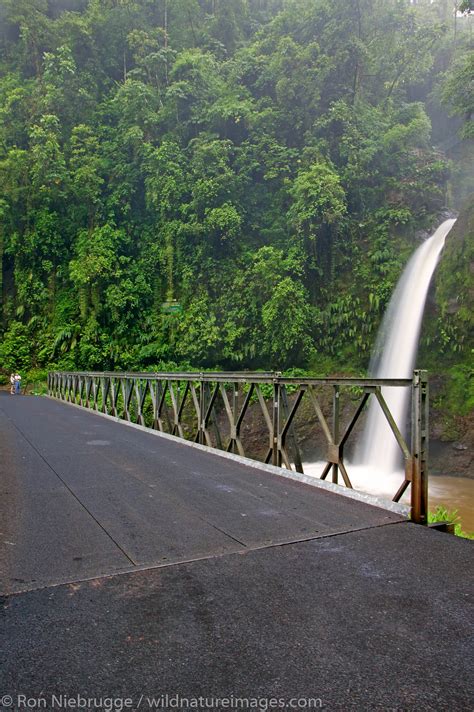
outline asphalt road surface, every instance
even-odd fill
[[[165,439],[48,399],[0,394],[0,589],[3,594],[0,622],[0,709],[32,709],[73,709],[107,709],[103,698],[114,697],[114,709],[270,709],[407,710],[473,710],[472,581],[473,543],[411,524],[393,513]]]

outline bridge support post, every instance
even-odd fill
[[[423,370],[415,370],[413,374],[412,391],[412,463],[413,461],[411,496],[411,517],[414,522],[425,525],[428,523],[428,454],[429,432],[429,420],[428,383],[427,372]]]

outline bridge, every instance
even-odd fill
[[[128,699],[128,709],[150,709],[153,697],[164,708],[189,709],[176,695],[199,707],[198,697],[212,698],[217,709],[268,709],[273,698],[281,708],[469,710],[473,693],[469,669],[473,645],[469,633],[473,544],[410,521],[399,502],[402,492],[410,492],[410,512],[424,522],[426,466],[426,382],[422,373],[398,387],[412,387],[414,423],[410,445],[393,429],[406,463],[405,477],[391,505],[351,491],[350,470],[344,462],[344,449],[369,398],[376,398],[384,410],[382,383],[325,379],[313,382],[284,379],[278,374],[107,374],[51,373],[49,379],[50,398],[0,395],[1,558],[2,628],[8,647],[2,657],[1,694],[22,695],[53,707],[52,695]],[[295,420],[307,400],[328,444],[321,481],[305,476]],[[246,459],[244,423],[251,407],[261,410],[268,438],[263,463]],[[325,414],[320,388],[330,388],[332,419]],[[347,388],[355,411],[348,416],[340,403]]]

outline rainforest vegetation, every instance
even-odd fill
[[[473,133],[473,64],[471,16],[455,17],[451,1],[351,0],[0,0],[0,261],[1,265],[0,368],[29,370],[52,367],[85,369],[240,368],[306,368],[315,372],[364,371],[384,308],[409,254],[447,206],[458,209],[474,189],[468,167]],[[460,392],[472,371],[472,272],[454,253],[424,347],[435,363],[460,371]]]

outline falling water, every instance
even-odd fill
[[[424,309],[429,286],[447,235],[456,221],[453,218],[442,223],[431,237],[424,242],[415,252],[409,261],[398,283],[383,320],[377,339],[369,370],[370,376],[382,378],[410,378],[414,367]],[[361,443],[355,458],[357,462],[381,474],[389,474],[401,469],[400,452],[398,446],[378,403],[374,399],[369,409],[367,421]],[[403,431],[409,403],[410,389],[400,388],[383,388],[382,392],[392,414],[399,427]]]
[[[455,221],[451,219],[444,222],[429,239],[417,249],[408,263],[392,297],[378,336],[370,366],[370,376],[383,378],[410,378],[415,362],[423,313],[430,282],[446,238]],[[403,480],[403,469],[398,446],[393,435],[377,402],[373,400],[369,410],[365,430],[353,461],[347,466],[353,488],[361,491],[391,499]],[[474,482],[464,477],[431,477],[430,486],[430,502],[458,510],[465,529],[471,532],[474,528]],[[396,422],[403,432],[411,389],[384,388],[383,393]],[[305,473],[318,478],[326,462],[305,463]]]

